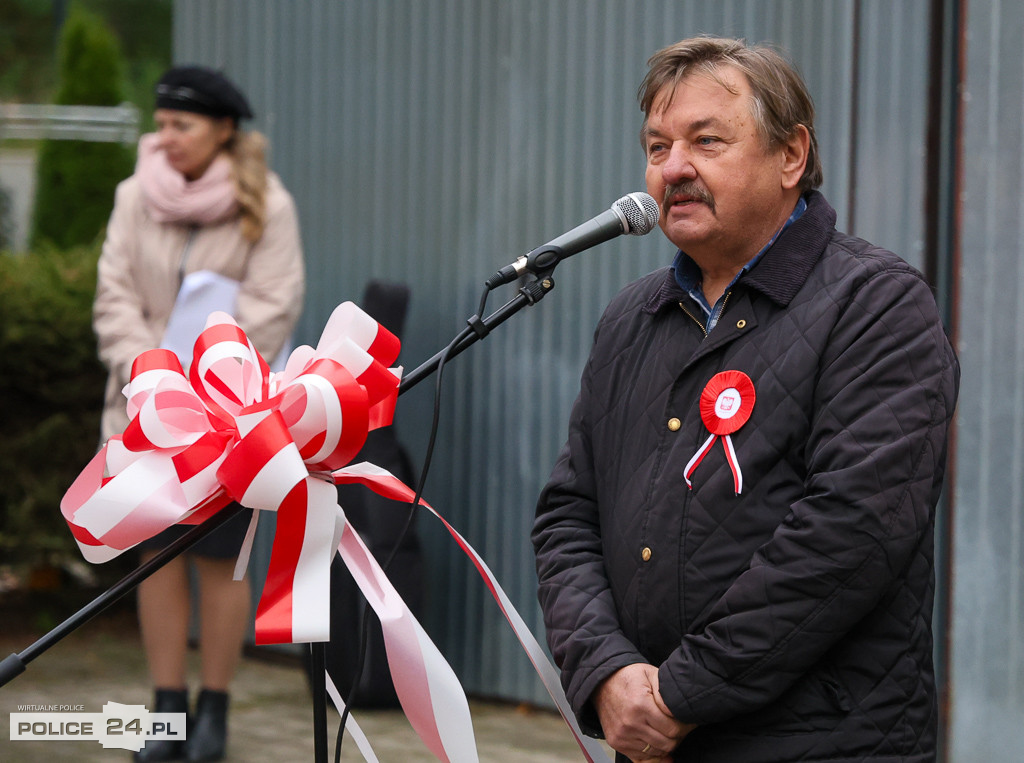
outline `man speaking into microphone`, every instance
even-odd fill
[[[798,72],[775,50],[730,39],[703,37],[683,40],[654,54],[639,90],[647,190],[661,207],[660,228],[676,250],[672,263],[627,286],[614,298],[598,324],[564,446],[538,502],[533,540],[548,641],[573,709],[586,732],[604,736],[621,759],[750,763],[792,761],[934,761],[936,754],[936,698],[932,664],[933,532],[960,372],[929,287],[919,272],[889,252],[835,229],[836,213],[817,189],[823,182],[811,99]]]

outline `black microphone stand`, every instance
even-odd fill
[[[233,502],[200,524],[194,526],[151,558],[24,650],[0,660],[0,688],[25,671],[29,663],[136,587],[147,578],[246,508]],[[517,295],[484,319],[476,314],[466,321],[472,331],[463,331],[463,336],[452,348],[438,353],[402,378],[399,387],[399,394],[406,392],[437,369],[442,359],[453,357],[487,336],[493,328],[504,322],[524,308],[542,299],[555,286],[552,276],[556,261],[545,271],[538,273],[518,290]],[[324,641],[310,644],[314,725],[314,753],[316,763],[327,763],[326,684],[325,672],[326,648]]]
[[[554,281],[551,276],[552,266],[549,270],[537,275],[534,280],[527,283],[519,289],[516,296],[483,320],[478,314],[466,320],[473,332],[464,332],[463,338],[449,351],[441,351],[412,371],[404,375],[399,385],[399,394],[404,393],[435,371],[443,357],[447,360],[459,354],[487,336],[493,328],[504,322],[524,308],[536,303],[554,288]]]

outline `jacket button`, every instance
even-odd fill
[[[652,553],[651,549],[649,547],[645,547],[642,549],[641,556],[642,559],[645,563],[651,559]]]
[[[670,431],[674,432],[679,430],[681,427],[681,423],[680,419],[674,417],[669,420],[667,425]]]
[[[746,321],[743,319],[741,319],[737,321],[736,326],[738,329],[744,329],[746,325]]]

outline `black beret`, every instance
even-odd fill
[[[165,72],[156,85],[156,107],[192,112],[213,117],[232,117],[237,124],[239,119],[253,117],[246,98],[237,87],[220,72],[206,67],[192,65],[174,67]]]

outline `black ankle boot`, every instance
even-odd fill
[[[168,761],[181,760],[184,756],[184,741],[172,740],[160,740],[150,739],[146,744],[144,748],[134,754],[134,762],[139,763],[153,763],[159,761]],[[159,689],[155,690],[155,699],[154,706],[151,712],[162,713],[188,713],[187,690]]]
[[[192,725],[188,733],[184,748],[186,758],[189,763],[197,763],[223,760],[226,751],[227,719],[229,696],[226,692],[203,689],[198,698]]]

